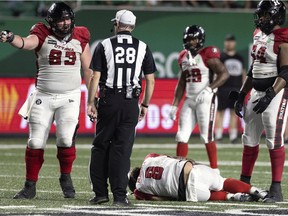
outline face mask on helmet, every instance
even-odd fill
[[[74,28],[75,22],[75,17],[74,13],[70,7],[64,3],[60,2],[58,3],[53,3],[49,9],[48,9],[46,21],[47,21],[55,35],[59,37],[63,38],[71,34]],[[58,25],[59,22],[67,20],[67,19],[71,19],[71,23],[69,24]]]
[[[254,15],[254,19],[255,27],[258,28],[267,35],[271,33],[276,25],[283,25],[285,21],[286,9],[286,8],[283,2],[276,0],[266,1],[268,0],[262,0],[258,5]]]
[[[190,51],[192,55],[196,55],[201,48],[203,48],[205,41],[205,33],[203,28],[199,26],[192,26],[186,28],[183,35],[183,45],[185,49]]]

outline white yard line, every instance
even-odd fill
[[[272,205],[270,204],[260,205],[262,204],[253,204],[241,203],[237,202],[233,203],[229,202],[208,202],[205,204],[210,205],[226,206],[236,206],[251,207],[267,207],[274,208],[278,207],[277,205],[273,204]]]
[[[176,208],[183,209],[181,208],[196,209],[206,209],[209,207],[203,206],[193,206],[193,203],[190,204],[192,205],[166,205],[152,204],[148,204],[141,203],[137,204],[133,204],[136,206],[143,207],[152,207],[159,208],[157,207],[166,208]]]
[[[134,144],[133,148],[136,149],[174,149],[176,146],[176,144],[170,144],[172,143],[166,144],[158,144],[154,143],[156,144]],[[0,149],[24,149],[26,148],[26,144],[0,144]],[[229,148],[238,149],[242,149],[242,145],[238,144],[234,145],[235,144],[217,144],[217,148],[222,149]],[[79,149],[90,149],[92,145],[90,144],[76,144],[76,148]],[[194,149],[200,148],[201,149],[205,147],[204,144],[191,144],[190,143],[189,148]],[[56,145],[47,145],[46,148],[51,149],[56,148]]]

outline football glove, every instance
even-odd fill
[[[5,31],[1,31],[0,36],[0,42],[7,43],[5,42],[11,43],[14,39],[14,33],[8,30],[3,30]]]
[[[176,116],[178,108],[177,106],[173,106],[172,104],[169,114],[169,118],[172,120],[176,120]]]
[[[213,90],[208,86],[200,92],[196,98],[196,102],[199,104],[204,102],[205,98],[212,94],[213,94]]]
[[[260,114],[264,112],[271,102],[272,100],[276,95],[275,91],[274,91],[273,87],[269,87],[265,92],[266,92],[265,96],[254,101],[253,103],[256,103],[255,107],[253,109],[254,112],[256,112],[256,114]]]
[[[243,117],[242,112],[241,114],[243,107],[246,94],[245,93],[241,91],[238,95],[238,99],[236,101],[234,105],[234,108],[235,114],[241,118]]]

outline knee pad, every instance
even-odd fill
[[[60,137],[62,138],[57,138],[57,141],[56,142],[58,147],[71,147],[73,143],[72,138],[64,137]]]
[[[45,144],[43,139],[35,138],[29,138],[28,141],[27,146],[31,149],[43,149],[45,148]]]

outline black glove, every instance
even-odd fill
[[[245,93],[241,91],[240,93],[239,91],[238,97],[234,105],[234,108],[235,114],[241,118],[244,116],[241,114],[243,107],[244,102],[246,94]]]
[[[11,43],[14,39],[15,35],[14,37],[14,33],[9,30],[3,30],[5,31],[1,31],[0,36],[1,34],[0,41],[2,42],[6,42]],[[2,37],[6,38],[5,37],[7,38],[5,39],[4,41]]]
[[[276,95],[275,91],[274,91],[273,87],[269,87],[265,92],[266,92],[265,96],[259,99],[258,99],[252,103],[257,103],[253,109],[253,111],[257,113],[257,114],[261,113],[260,114],[264,112],[269,105],[272,100]]]

